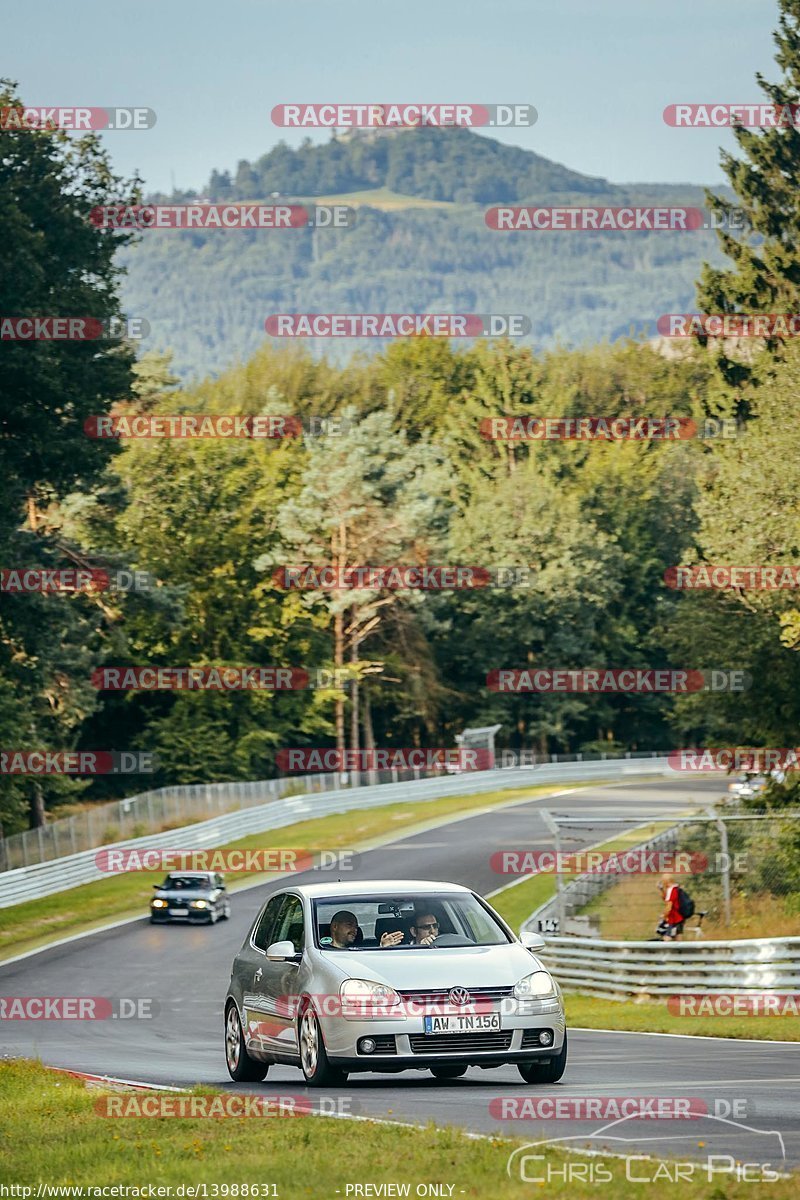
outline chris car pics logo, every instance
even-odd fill
[[[671,1129],[668,1134],[637,1133],[627,1129],[628,1137],[612,1131],[641,1118],[635,1113],[611,1121],[592,1132],[532,1142],[514,1149],[507,1160],[506,1172],[509,1177],[540,1188],[550,1185],[563,1189],[565,1184],[604,1185],[622,1181],[635,1184],[701,1183],[719,1185],[715,1195],[723,1195],[722,1185],[772,1183],[780,1179],[786,1163],[785,1142],[779,1130],[754,1128],[738,1120],[708,1112],[706,1103],[701,1102],[698,1110],[682,1114],[683,1118],[694,1117],[691,1133],[676,1132],[670,1116]],[[739,1139],[749,1152],[734,1156],[729,1152],[731,1141]],[[591,1139],[597,1139],[602,1149],[591,1149]],[[659,1158],[662,1148],[669,1154],[669,1158]]]

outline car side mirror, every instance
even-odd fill
[[[296,952],[293,942],[287,940],[273,943],[267,948],[266,955],[269,961],[289,961],[300,962],[302,956]]]
[[[520,935],[520,942],[525,948],[531,951],[540,951],[546,947],[546,941],[541,935],[529,932],[522,932]]]
[[[153,889],[160,889],[163,885],[156,883],[155,882],[152,886]]]

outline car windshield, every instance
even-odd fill
[[[321,949],[331,951],[346,949],[354,951],[448,948],[507,944],[510,938],[491,913],[476,897],[465,893],[429,893],[349,897],[345,895],[332,899],[316,900],[313,904],[315,941]],[[383,935],[388,935],[389,947],[380,945]]]
[[[163,889],[194,891],[207,889],[210,885],[208,878],[204,876],[194,875],[168,875],[162,885]]]

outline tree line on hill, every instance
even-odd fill
[[[83,780],[0,774],[0,817],[5,832],[44,821],[46,808],[162,785],[274,775],[278,750],[290,746],[448,746],[465,725],[502,724],[499,745],[558,752],[729,745],[792,745],[800,714],[800,608],[791,590],[677,590],[664,577],[675,564],[799,563],[800,354],[793,343],[693,343],[677,355],[634,342],[535,353],[504,340],[460,346],[432,338],[395,343],[374,357],[335,362],[268,346],[219,377],[180,388],[165,356],[136,357],[129,343],[3,342],[4,393],[0,421],[0,568],[91,566],[145,571],[156,582],[149,592],[0,593],[0,748],[146,748],[160,758],[156,776]],[[0,207],[8,236],[0,246],[3,313],[120,315],[117,241],[84,221],[85,210],[113,196],[137,199],[139,182],[116,179],[96,137],[4,131],[0,161]],[[798,311],[798,217],[786,170],[800,158],[793,129],[737,131],[742,156],[725,164],[748,222],[743,236],[720,236],[730,264],[705,268],[697,293],[704,312]],[[499,668],[594,668],[603,666],[743,671],[750,690],[666,695],[517,694],[490,690],[486,676]],[[274,576],[284,563],[458,563],[529,569],[529,586],[432,591],[286,590]],[[551,416],[728,418],[740,422],[737,437],[661,441],[501,441],[484,437],[481,422],[505,413]],[[92,670],[103,665],[284,665],[329,670],[328,685],[289,691],[100,692],[92,684]],[[92,414],[294,414],[314,429],[310,436],[278,439],[92,441],[82,427]],[[783,78],[768,94],[786,103],[800,96],[800,0],[782,0],[778,45]],[[12,84],[4,84],[0,105],[18,103]]]

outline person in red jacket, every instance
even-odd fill
[[[656,930],[656,934],[661,938],[678,939],[682,934],[685,920],[680,911],[679,889],[671,875],[664,874],[658,886],[664,903],[664,907],[661,920]]]

